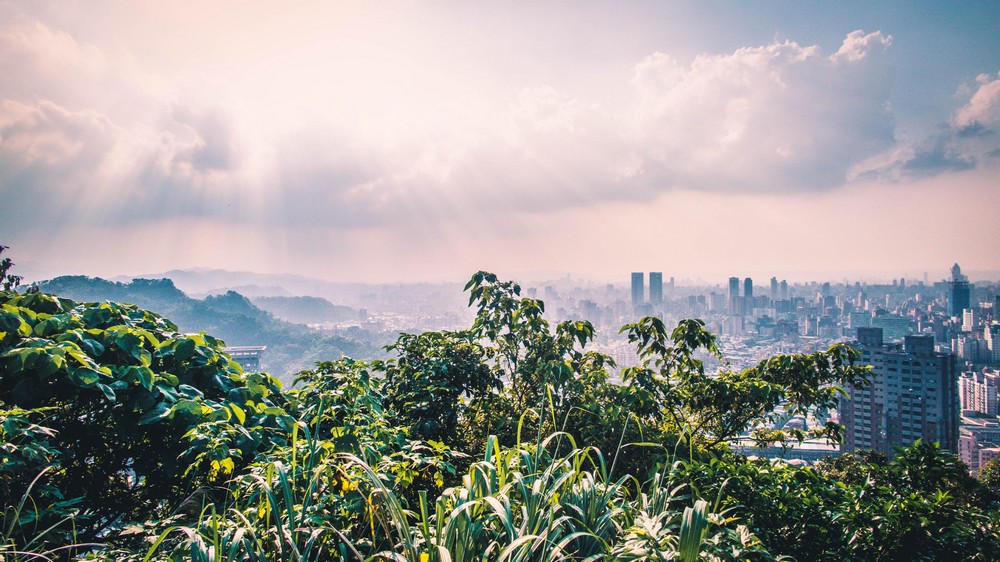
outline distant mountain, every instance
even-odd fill
[[[332,304],[327,300],[319,297],[303,296],[262,296],[258,297],[251,297],[251,301],[260,308],[269,312],[280,319],[295,323],[310,324],[356,320],[359,318],[359,310],[350,307]]]
[[[233,289],[249,296],[319,296],[334,302],[357,304],[348,300],[357,297],[367,285],[355,283],[334,283],[304,276],[287,274],[265,274],[246,271],[235,271],[197,268],[184,270],[172,270],[160,273],[139,275],[135,278],[153,279],[166,278],[172,280],[176,287],[190,295],[202,295],[223,293]],[[115,278],[119,281],[129,281],[124,278]]]
[[[368,333],[360,329],[351,331],[356,338],[350,339],[338,336],[327,336],[303,325],[284,321],[257,306],[243,295],[232,291],[195,300],[176,287],[170,279],[135,279],[128,282],[118,282],[82,276],[64,276],[39,283],[39,289],[79,301],[100,301],[107,300],[131,303],[160,314],[175,323],[182,332],[205,332],[221,339],[229,346],[264,345],[268,347],[262,358],[263,369],[287,381],[298,371],[312,366],[315,360],[333,360],[345,355],[353,357],[376,357],[382,354],[381,348],[391,337]],[[340,310],[324,300],[335,311]]]
[[[262,286],[251,284],[238,286],[213,289],[212,293],[203,294],[193,293],[189,295],[193,297],[202,297],[208,294],[218,294],[230,291],[234,291],[239,293],[252,299],[259,297],[275,296],[284,297],[293,296],[285,288],[278,286]]]

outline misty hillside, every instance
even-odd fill
[[[309,324],[358,320],[359,310],[347,306],[335,305],[323,298],[308,296],[262,296],[260,297],[251,297],[251,301],[260,308],[283,320],[296,323]]]
[[[135,279],[129,282],[117,282],[82,276],[64,276],[40,283],[40,290],[79,301],[102,301],[107,300],[131,303],[160,314],[175,323],[181,332],[207,332],[221,339],[229,346],[263,345],[268,347],[261,360],[264,369],[287,382],[300,370],[311,367],[315,361],[339,359],[343,354],[352,357],[379,357],[383,337],[359,330],[352,330],[352,338],[325,335],[300,324],[286,321],[259,307],[242,295],[233,291],[200,299],[193,299],[175,287],[170,279]],[[330,305],[335,313],[339,309]]]

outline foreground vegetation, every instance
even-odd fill
[[[890,459],[871,454],[846,455],[809,469],[733,455],[725,442],[748,427],[765,426],[777,405],[794,412],[833,407],[844,384],[863,384],[869,373],[854,364],[857,352],[841,345],[812,355],[777,356],[749,370],[708,376],[699,357],[718,353],[714,337],[695,319],[669,330],[655,317],[622,328],[638,349],[642,364],[622,371],[625,385],[609,383],[610,357],[586,349],[595,332],[586,321],[548,325],[541,301],[521,297],[518,285],[478,272],[466,287],[478,317],[467,331],[399,335],[390,361],[331,360],[301,373],[289,391],[267,374],[242,372],[209,334],[181,335],[169,321],[135,306],[111,303],[79,303],[40,293],[17,294],[7,261],[0,272],[6,283],[0,298],[0,488],[5,508],[0,523],[0,550],[5,560],[84,559],[115,560],[456,560],[884,560],[993,559],[1000,550],[1000,513],[994,491],[971,478],[953,455],[921,442]],[[805,438],[805,434],[761,430],[761,443]],[[836,440],[841,428],[831,423],[819,433]]]

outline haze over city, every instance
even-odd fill
[[[0,241],[29,280],[71,273],[110,277],[198,267],[299,274],[336,281],[461,281],[482,268],[509,277],[574,274],[623,282],[628,271],[665,271],[667,275],[721,283],[731,275],[809,279],[944,278],[955,261],[974,279],[1000,270],[1000,184],[1000,3],[604,2],[476,3],[442,2],[0,2],[0,189]]]

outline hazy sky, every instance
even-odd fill
[[[108,276],[197,267],[297,273],[339,281],[462,280],[481,268],[512,276],[560,272],[626,281],[629,270],[659,270],[670,276],[719,280],[732,275],[845,278],[930,274],[932,280],[944,278],[956,260],[965,271],[1000,270],[1000,2],[474,2],[0,1],[0,239],[24,275],[80,274]]]

